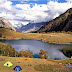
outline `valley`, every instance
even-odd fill
[[[60,13],[55,19],[54,17],[50,19],[47,18],[48,14],[46,12],[48,11],[43,11],[44,16],[39,16],[42,12],[41,13],[36,15],[36,16],[32,18],[33,20],[30,21],[32,15],[30,14],[27,15],[27,17],[23,16],[23,17],[20,16],[24,14],[20,13],[20,11],[23,9],[19,9],[19,14],[18,14],[14,12],[12,14],[16,16],[16,18],[12,17],[12,19],[9,18],[10,21],[15,24],[16,23],[18,27],[16,28],[14,28],[10,22],[6,19],[2,17],[0,17],[0,72],[16,72],[12,69],[16,66],[21,66],[22,70],[21,72],[72,72],[72,57],[71,59],[72,53],[72,7],[62,14]],[[5,61],[6,62],[9,61],[13,63],[13,64],[14,65],[9,68],[4,66]],[[71,68],[68,67],[67,64],[70,64]],[[25,22],[29,23],[27,24],[21,24]],[[16,11],[17,8],[13,10]],[[10,12],[8,9],[6,10]],[[35,22],[34,19],[37,20]],[[35,5],[36,7],[38,6],[36,5]],[[11,9],[12,11],[12,8],[10,7]],[[33,13],[34,14],[37,12]],[[40,17],[40,22],[39,20]],[[68,47],[63,47],[66,46]],[[12,4],[11,2],[10,6],[11,4]],[[41,5],[40,7],[42,7]],[[25,9],[24,11],[26,11]],[[27,11],[26,13],[28,13]],[[29,15],[29,19],[28,17]],[[34,18],[38,18],[36,19]],[[45,21],[44,19],[45,17]],[[48,21],[46,20],[48,19]],[[7,15],[7,12],[6,13]],[[54,20],[51,20],[52,19]],[[34,23],[31,23],[32,22]],[[37,57],[34,57],[35,56]]]
[[[52,43],[61,44],[72,44],[72,33],[71,32],[69,33],[66,32],[62,33],[60,32],[59,34],[58,32],[52,33],[53,32],[49,33],[51,32],[47,33],[23,33],[10,30],[11,29],[0,28],[0,33],[2,34],[2,38],[1,36],[0,39],[5,39],[9,40],[14,39],[29,39],[36,40],[40,40],[44,42]]]

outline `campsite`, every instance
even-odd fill
[[[17,72],[13,69],[17,66],[20,66],[20,68],[23,69],[19,72],[71,72],[72,71],[72,67],[70,68],[66,66],[68,62],[69,63],[72,63],[72,60],[71,59],[61,60],[55,60],[57,61],[50,59],[38,59],[30,58],[16,57],[10,57],[0,56],[0,72],[11,72],[9,71],[13,72]],[[8,62],[8,61],[12,63],[13,65],[9,67],[3,65],[7,62]],[[4,60],[1,60],[2,59]],[[61,63],[61,64],[60,65],[60,63]],[[72,66],[72,65],[71,64],[71,66]]]
[[[72,0],[0,0],[0,72],[72,72]]]

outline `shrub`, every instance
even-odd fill
[[[3,56],[16,57],[27,57],[32,58],[33,57],[33,53],[31,51],[25,50],[21,50],[20,53],[16,50],[9,44],[6,45],[2,43],[0,43],[0,55]]]
[[[41,59],[47,59],[48,57],[48,51],[43,50],[41,49],[39,54]]]
[[[18,51],[15,50],[10,44],[6,45],[2,43],[0,43],[0,55],[2,56],[6,56],[13,57],[18,56]]]
[[[0,48],[0,55],[2,56],[4,53],[4,49],[2,48]]]
[[[5,49],[5,56],[7,56],[14,57],[15,55],[15,49],[9,44],[8,43]]]
[[[27,57],[32,58],[33,56],[32,57],[33,53],[31,51],[25,50],[21,50],[20,52],[20,56],[23,57]]]
[[[0,31],[0,37],[2,37],[2,33]]]
[[[15,57],[19,57],[20,53],[17,53],[19,52],[15,50]]]
[[[3,36],[3,38],[6,38],[6,36]]]

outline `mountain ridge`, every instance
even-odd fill
[[[65,32],[70,31],[72,31],[72,8],[68,9],[65,13],[62,14],[58,17],[48,22],[44,25],[38,30],[36,31],[39,32],[48,32],[57,31],[55,32],[60,31],[67,31]]]
[[[0,17],[0,27],[9,28],[15,31],[16,31],[16,30],[8,20],[2,17]]]
[[[23,25],[19,28],[20,27],[16,28],[18,27],[14,28],[18,31],[20,31],[24,33],[28,33],[29,32],[38,30],[41,26],[42,26],[47,22],[42,22],[38,23],[28,23],[27,25]]]

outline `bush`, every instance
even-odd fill
[[[0,54],[1,56],[4,55],[4,49],[2,48],[0,48]]]
[[[15,49],[9,44],[7,44],[7,45],[4,51],[5,51],[5,56],[14,57],[15,55]]]
[[[21,50],[20,52],[20,56],[23,57],[25,57],[32,58],[33,56],[32,57],[33,53],[31,51],[25,50]]]
[[[15,50],[10,44],[6,45],[2,43],[0,43],[0,55],[2,56],[6,56],[13,57],[18,56],[18,51]]]
[[[16,50],[9,44],[6,45],[2,43],[0,43],[0,55],[3,56],[16,57],[27,57],[32,58],[33,56],[32,57],[33,53],[31,51],[25,50],[21,50],[20,53]]]
[[[0,37],[2,37],[2,33],[0,31]]]
[[[6,38],[6,36],[3,36],[3,38]]]
[[[48,51],[43,50],[41,49],[39,54],[41,59],[47,59],[48,57]]]

